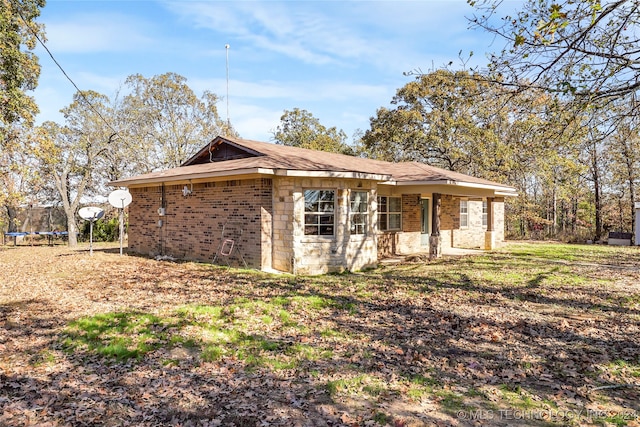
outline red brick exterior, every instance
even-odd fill
[[[441,230],[455,230],[460,228],[460,199],[451,195],[443,194],[441,196],[441,211],[440,224]]]
[[[421,194],[402,194],[402,232],[421,232]]]
[[[441,194],[440,229],[440,234],[443,247],[476,248],[485,248],[485,234],[488,228],[482,225],[482,202],[487,199],[454,196],[447,194]],[[402,231],[396,231],[382,232],[378,234],[378,256],[381,257],[427,251],[427,247],[421,245],[421,194],[402,194]],[[504,198],[494,198],[492,202],[494,227],[494,240],[499,246],[504,240]],[[460,201],[463,199],[468,201],[468,227],[460,227]]]
[[[249,267],[262,268],[266,250],[269,260],[271,255],[271,248],[262,243],[265,230],[270,235],[270,230],[272,207],[272,179],[248,179],[194,184],[192,194],[186,197],[182,193],[183,185],[164,185],[164,197],[162,186],[130,189],[133,200],[129,208],[129,249],[134,252],[150,255],[166,255],[181,259],[211,262],[219,249],[222,239],[234,239],[234,249],[230,256],[220,259],[224,263],[229,261],[234,265],[242,265],[239,255],[243,256]],[[165,210],[164,215],[159,215],[157,210],[163,206]]]

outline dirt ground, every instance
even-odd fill
[[[229,269],[199,263],[159,261],[131,255],[120,256],[117,246],[98,245],[91,257],[86,248],[6,246],[0,252],[0,426],[80,426],[159,426],[298,426],[640,425],[640,273],[634,268],[614,268],[616,254],[601,263],[557,263],[500,253],[392,265],[364,273],[310,277],[298,277]],[[625,266],[636,266],[637,253],[624,252]]]

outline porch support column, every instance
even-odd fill
[[[441,257],[442,253],[442,242],[440,234],[440,222],[441,200],[441,195],[438,193],[432,193],[432,219],[431,223],[432,227],[432,231],[429,238],[429,258],[433,259]]]
[[[495,247],[495,239],[493,215],[493,204],[494,198],[488,196],[487,201],[487,229],[485,233],[485,244],[484,250],[493,250]]]

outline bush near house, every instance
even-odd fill
[[[119,240],[119,218],[114,218],[106,219],[102,218],[94,222],[93,227],[93,242],[114,242]],[[85,241],[89,241],[90,237],[90,221],[83,221],[80,227],[80,240]]]

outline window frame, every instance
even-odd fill
[[[469,217],[468,200],[466,199],[460,199],[459,216],[460,225],[459,225],[461,229],[464,228],[468,228],[469,226]],[[463,217],[464,219],[464,224],[463,221]],[[463,208],[464,205],[464,210]]]
[[[482,203],[482,227],[487,228],[488,224],[488,202],[487,200],[483,200]]]
[[[378,201],[378,208],[377,212],[378,216],[378,227],[379,231],[387,232],[396,231],[402,231],[402,197],[392,196],[378,196],[377,203]],[[398,199],[398,210],[391,211],[390,208],[391,204],[389,199]],[[392,221],[389,220],[393,217],[398,217],[398,224],[397,228],[391,228],[390,225]],[[385,203],[382,202],[382,199],[386,199]],[[384,210],[380,209],[384,206]]]
[[[351,235],[368,235],[369,213],[369,192],[361,190],[351,190],[349,197],[349,230]],[[364,201],[360,200],[354,200],[354,196],[359,193],[364,195]],[[361,217],[363,221],[356,223],[354,222],[357,216]],[[354,211],[354,201],[360,209]],[[364,210],[362,210],[362,206],[364,206]]]
[[[303,191],[304,211],[303,233],[305,237],[323,237],[330,238],[335,237],[336,233],[337,195],[337,190],[333,189],[306,189]],[[318,198],[310,204],[317,205],[315,210],[308,210],[308,192],[318,192]],[[331,200],[323,200],[322,193],[332,193]],[[331,201],[331,210],[326,210],[320,209],[323,204],[328,206]],[[331,222],[323,222],[322,217],[328,218],[331,217]],[[307,220],[311,217],[318,219],[312,223]],[[331,230],[332,233],[322,232],[323,228]],[[316,232],[312,233],[308,232],[312,228],[316,228]]]

